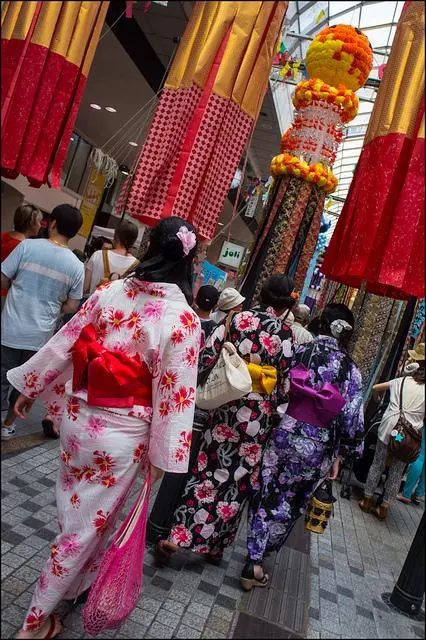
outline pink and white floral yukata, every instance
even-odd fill
[[[24,629],[37,630],[62,599],[73,599],[90,586],[96,576],[97,568],[124,503],[138,474],[148,460],[154,465],[168,472],[185,473],[188,467],[195,402],[198,356],[201,332],[199,321],[176,285],[146,283],[133,278],[108,283],[97,290],[74,317],[31,359],[23,365],[8,372],[9,382],[27,397],[36,398],[42,394],[46,402],[58,402],[58,417],[63,413],[60,431],[60,466],[57,487],[57,504],[60,533],[52,545],[50,558],[46,563],[36,587],[24,625]],[[152,377],[152,402],[149,406],[135,405],[130,408],[100,407],[88,405],[86,390],[72,390],[72,362],[70,349],[88,324],[95,328],[97,343],[110,352],[124,354],[130,358],[138,355],[147,366]]]

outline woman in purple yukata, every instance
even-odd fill
[[[303,409],[303,396],[299,411],[299,419],[292,417],[290,405],[279,426],[274,429],[263,456],[258,490],[251,503],[249,511],[248,559],[241,576],[241,584],[246,591],[255,586],[264,587],[268,582],[268,575],[263,572],[262,561],[267,552],[280,549],[285,542],[295,522],[304,512],[314,492],[326,477],[333,479],[337,478],[340,461],[350,453],[362,453],[361,435],[363,431],[363,403],[361,374],[347,353],[345,347],[353,333],[354,319],[352,312],[343,304],[328,304],[321,315],[319,335],[310,343],[300,346],[296,353],[293,368],[303,363],[307,369],[306,376],[310,389],[319,392],[326,385],[333,385],[339,408],[329,413],[334,416],[328,422],[325,406],[314,424],[300,419]]]

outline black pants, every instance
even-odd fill
[[[147,530],[147,538],[151,543],[155,543],[159,538],[163,539],[167,539],[173,522],[173,518],[175,510],[184,491],[186,484],[192,473],[192,469],[196,465],[203,432],[203,430],[198,424],[194,424],[192,436],[188,473],[181,474],[171,473],[165,473],[148,521]]]
[[[9,407],[13,407],[20,393],[10,385],[6,375],[8,371],[23,364],[29,360],[36,352],[32,350],[16,349],[1,345],[1,409],[2,413],[9,410]],[[9,397],[9,393],[12,388],[12,390]]]

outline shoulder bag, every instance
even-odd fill
[[[410,463],[414,461],[418,456],[420,452],[422,436],[420,429],[416,429],[406,418],[403,412],[403,389],[406,378],[404,377],[401,384],[399,407],[400,413],[398,421],[390,435],[389,446],[389,451],[393,457],[403,462]]]
[[[225,325],[224,343],[219,354],[218,360],[213,368],[210,372],[204,385],[198,386],[196,396],[196,405],[201,409],[209,411],[220,407],[230,402],[238,400],[242,398],[252,391],[252,380],[245,361],[239,356],[235,347],[232,343],[227,340],[233,316],[230,314],[227,319]]]
[[[109,249],[102,249],[103,266],[104,270],[103,276],[99,282],[97,286],[100,286],[110,281],[119,279],[123,279],[135,269],[139,263],[139,260],[136,259],[121,275],[119,273],[111,272],[110,267],[108,253]]]

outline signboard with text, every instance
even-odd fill
[[[244,256],[245,248],[241,246],[228,241],[224,241],[218,260],[219,263],[233,268],[234,269],[238,269]]]

